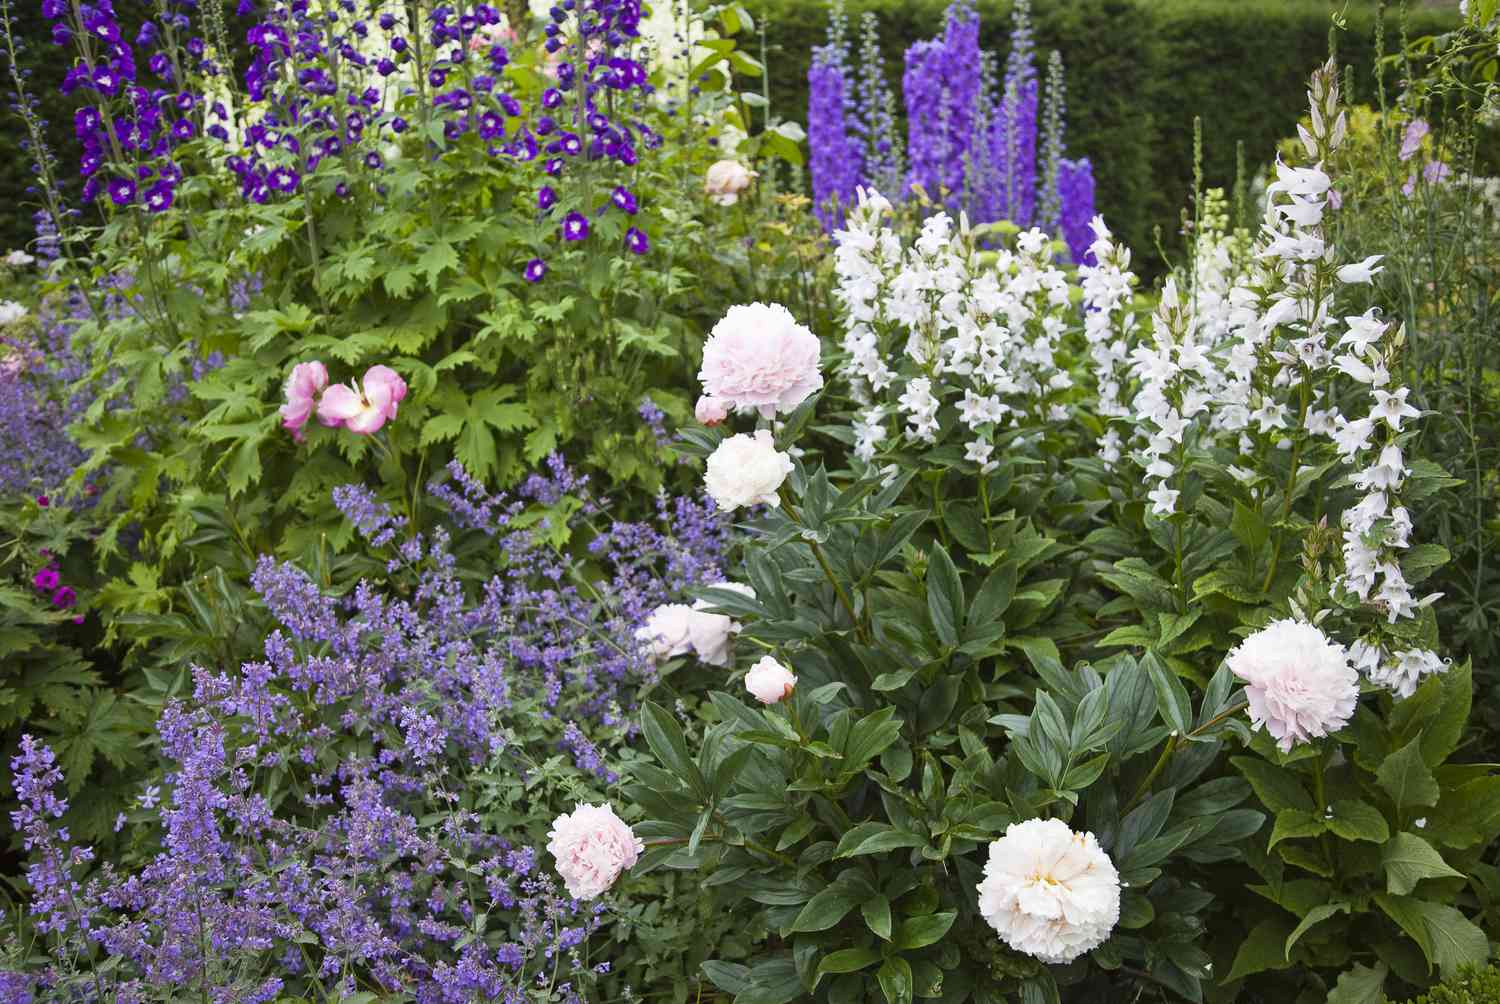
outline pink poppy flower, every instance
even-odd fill
[[[394,370],[382,365],[375,365],[365,373],[362,387],[334,385],[324,393],[318,405],[318,418],[326,425],[343,427],[359,435],[368,435],[378,431],[386,422],[396,418],[399,403],[406,396],[407,387],[404,381]]]
[[[295,364],[286,384],[285,391],[287,401],[279,410],[283,420],[283,427],[290,431],[295,441],[302,442],[302,429],[315,410],[317,396],[328,386],[328,376],[326,368],[320,361]]]

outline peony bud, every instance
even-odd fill
[[[720,399],[705,395],[699,398],[695,407],[695,417],[703,425],[713,427],[728,419],[728,409],[725,403]]]
[[[762,704],[774,704],[790,696],[795,687],[798,678],[783,665],[770,656],[765,656],[752,667],[745,678],[746,689]]]

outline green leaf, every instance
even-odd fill
[[[950,647],[958,645],[964,622],[965,600],[963,587],[956,567],[945,549],[940,544],[934,545],[929,558],[926,576],[927,598],[928,608],[936,634],[943,644]]]
[[[1438,786],[1423,757],[1421,745],[1422,736],[1420,732],[1411,742],[1386,757],[1377,770],[1377,782],[1391,796],[1399,810],[1415,805],[1428,806],[1436,805],[1440,792]]]
[[[835,857],[839,858],[878,853],[900,848],[912,848],[925,846],[926,839],[913,833],[898,829],[886,823],[870,821],[858,824],[844,833],[837,846]]]
[[[849,886],[835,884],[816,895],[804,906],[788,929],[789,933],[822,931],[832,927],[841,921],[863,897]]]
[[[702,797],[708,797],[707,785],[698,766],[690,755],[680,726],[670,713],[653,702],[647,701],[643,703],[641,719],[642,733],[652,751],[664,766]]]
[[[1383,988],[1388,969],[1384,962],[1377,962],[1376,967],[1371,968],[1359,963],[1341,974],[1336,984],[1327,997],[1327,1004],[1384,1004],[1385,998]]]
[[[1384,816],[1373,806],[1361,800],[1344,799],[1333,802],[1331,816],[1325,820],[1328,830],[1343,839],[1383,843],[1389,838],[1389,828]]]
[[[1301,936],[1313,927],[1335,915],[1349,912],[1351,906],[1346,902],[1319,904],[1310,910],[1288,936],[1285,942],[1284,949],[1285,956],[1290,960],[1290,954],[1292,949]]]
[[[1286,958],[1285,943],[1291,924],[1289,920],[1278,917],[1261,921],[1251,931],[1237,952],[1228,977],[1230,982],[1267,970],[1287,969],[1290,965]]]
[[[1411,893],[1419,881],[1428,878],[1464,878],[1464,874],[1449,866],[1438,852],[1423,838],[1409,832],[1401,832],[1396,834],[1382,850],[1382,859],[1386,873],[1388,893],[1403,895]]]
[[[1283,840],[1319,836],[1328,829],[1324,818],[1316,814],[1295,809],[1288,809],[1277,813],[1272,833],[1268,845],[1268,850],[1274,847]]]
[[[1315,808],[1314,800],[1291,771],[1255,757],[1243,756],[1231,758],[1231,764],[1239,770],[1249,782],[1261,804],[1274,813],[1294,808],[1311,814]]]
[[[894,957],[886,960],[877,973],[877,980],[888,1004],[910,1004],[913,997],[913,979],[910,965],[901,957]]]
[[[1439,967],[1444,979],[1454,979],[1463,967],[1482,964],[1488,960],[1490,946],[1487,935],[1455,908],[1444,904],[1423,900],[1413,900],[1412,904],[1414,909],[1424,920],[1432,946],[1432,957]]]
[[[1192,711],[1190,699],[1183,683],[1154,653],[1148,653],[1140,662],[1147,671],[1157,694],[1158,710],[1166,724],[1179,735],[1185,735],[1192,729]]]
[[[868,900],[861,905],[862,914],[870,930],[884,940],[891,940],[892,926],[890,902],[885,896],[878,896]]]
[[[1426,924],[1422,912],[1417,908],[1418,901],[1408,896],[1396,896],[1378,892],[1373,896],[1377,904],[1420,948],[1430,967],[1435,960],[1433,941]]]
[[[881,953],[874,948],[866,947],[858,947],[833,952],[820,959],[816,972],[819,977],[826,974],[841,974],[859,971],[873,964],[881,959]]]
[[[1243,544],[1252,557],[1257,557],[1268,541],[1269,531],[1262,517],[1236,499],[1230,526],[1231,531],[1239,542]]]
[[[945,912],[907,918],[901,922],[892,939],[893,946],[900,949],[915,949],[925,947],[935,943],[945,935],[951,927],[956,916],[954,910]]]

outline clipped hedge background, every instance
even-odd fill
[[[1060,49],[1067,65],[1069,155],[1086,155],[1094,161],[1099,206],[1112,226],[1134,248],[1139,265],[1149,271],[1158,265],[1151,228],[1160,223],[1170,249],[1175,221],[1192,185],[1192,117],[1202,116],[1207,184],[1229,186],[1235,176],[1236,142],[1242,139],[1251,170],[1266,159],[1304,111],[1306,76],[1328,53],[1329,8],[1316,0],[1033,0],[1038,50]],[[812,48],[825,42],[829,0],[744,0],[746,7],[767,25],[772,103],[778,114],[806,123],[807,74]],[[34,74],[30,83],[48,118],[62,176],[71,179],[75,166],[69,101],[56,92],[64,70],[34,3],[24,3],[13,10],[18,35],[32,43],[23,59]],[[867,9],[880,15],[889,79],[899,87],[906,45],[939,33],[947,0],[847,0],[853,29]],[[16,247],[30,239],[30,158],[19,149],[22,133],[15,125],[0,131],[0,202],[12,209],[0,221],[0,245]],[[1337,35],[1341,60],[1355,68],[1355,101],[1372,101],[1376,17],[1371,5],[1349,4],[1348,30]],[[982,45],[1002,55],[1008,50],[1010,0],[979,0]],[[1406,28],[1412,37],[1446,30],[1457,24],[1455,9],[1410,11]],[[1397,45],[1396,14],[1388,15],[1386,51]]]
[[[1153,246],[1153,226],[1163,225],[1163,244],[1172,247],[1174,222],[1192,187],[1193,116],[1202,117],[1206,184],[1230,186],[1235,178],[1237,141],[1242,141],[1250,171],[1266,161],[1306,109],[1306,77],[1328,55],[1329,7],[1312,0],[1032,0],[1040,65],[1049,49],[1059,49],[1066,64],[1068,155],[1089,157],[1094,162],[1098,205],[1113,229],[1130,243],[1141,266],[1160,264]],[[806,123],[807,70],[812,47],[826,41],[828,0],[748,0],[746,8],[766,19],[772,103],[777,113]],[[940,33],[946,0],[847,0],[852,33],[857,39],[859,18],[870,9],[879,15],[890,82],[899,87],[905,45]],[[1355,101],[1374,101],[1375,9],[1351,4],[1337,42],[1341,62],[1355,67]],[[1009,47],[1010,0],[979,0],[982,46],[1004,56]],[[1407,30],[1412,37],[1449,30],[1457,24],[1456,9],[1418,9],[1408,13]],[[1387,12],[1386,52],[1400,44],[1396,13]]]

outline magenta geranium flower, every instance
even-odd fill
[[[386,422],[396,418],[399,403],[406,396],[407,387],[404,381],[394,370],[382,365],[375,365],[366,372],[362,386],[333,385],[324,392],[317,408],[318,417],[324,424],[343,427],[359,435],[368,435],[378,431]]]

